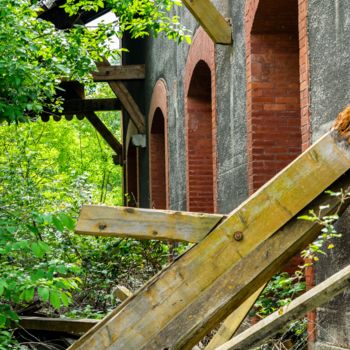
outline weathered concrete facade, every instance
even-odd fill
[[[330,123],[350,101],[350,51],[348,46],[350,41],[350,2],[342,0],[250,0],[219,0],[213,1],[222,14],[232,20],[233,46],[218,45],[214,46],[214,62],[210,63],[208,58],[209,48],[204,45],[201,52],[196,37],[201,30],[191,14],[184,7],[175,9],[183,24],[193,31],[195,37],[192,45],[199,47],[195,55],[198,62],[193,62],[190,45],[183,43],[178,45],[163,38],[149,39],[142,42],[125,41],[131,52],[124,56],[124,63],[146,63],[146,78],[144,82],[129,82],[130,89],[147,119],[148,130],[152,130],[154,111],[161,109],[165,120],[163,132],[164,152],[164,179],[159,180],[159,173],[154,175],[159,183],[166,183],[166,208],[177,210],[197,209],[189,204],[192,189],[210,188],[210,192],[205,192],[205,198],[213,197],[213,210],[222,213],[230,212],[251,193],[287,164],[312,142],[329,129]],[[315,349],[350,349],[350,298],[341,298],[319,310],[316,321],[318,325]],[[316,268],[316,281],[320,281],[350,262],[349,224],[346,214],[338,226],[344,234],[341,243],[335,242],[336,248],[329,257],[323,258]],[[149,169],[149,165],[154,158],[147,148],[138,150],[138,180],[139,206],[153,206],[152,191],[161,191],[152,184],[152,172],[157,163]],[[211,134],[202,128],[202,136],[195,136],[198,140],[202,139],[195,158],[189,159],[189,139],[192,127],[197,132],[209,119],[203,119],[207,114],[213,128]],[[214,171],[199,177],[191,184],[191,177],[204,170],[197,165],[203,152],[202,162]],[[163,87],[161,101],[155,103],[154,90],[162,81]],[[192,110],[197,110],[197,119],[187,119]],[[124,134],[126,138],[128,128],[126,115],[124,121]],[[154,142],[149,132],[148,145]],[[165,112],[164,105],[164,93],[167,97]],[[214,183],[208,182],[208,178],[212,178]]]

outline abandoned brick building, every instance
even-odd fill
[[[128,195],[125,204],[148,208],[183,210],[213,213],[228,213],[288,164],[319,137],[328,130],[335,117],[350,101],[350,2],[341,0],[218,0],[213,2],[221,14],[231,22],[233,37],[232,44],[216,44],[185,7],[175,9],[181,20],[193,33],[192,45],[183,42],[179,45],[161,37],[135,41],[125,37],[123,45],[130,50],[123,56],[123,64],[146,64],[145,80],[128,81],[127,85],[146,119],[146,143],[134,135],[143,134],[125,112],[123,116],[125,176],[124,190]],[[310,347],[317,349],[350,349],[350,299],[345,295],[338,298],[309,317]],[[341,220],[340,227],[343,237],[329,257],[320,261],[316,266],[315,278],[318,282],[349,262],[349,220],[346,214]],[[315,321],[317,325],[316,332],[312,331]],[[309,284],[314,283],[309,275]]]

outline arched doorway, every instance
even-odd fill
[[[188,175],[188,185],[189,198],[188,208],[191,211],[206,212],[214,212],[214,196],[213,181],[214,177],[213,170],[213,144],[212,105],[211,78],[211,71],[207,64],[203,61],[199,61],[194,69],[187,95],[187,105],[188,125],[187,129]]]
[[[165,131],[165,127],[164,116],[160,108],[157,108],[154,113],[152,124],[150,130],[150,169],[151,187],[151,208],[165,209],[167,205],[166,196],[167,198],[166,189],[166,172]]]
[[[167,88],[166,83],[163,79],[159,79],[155,85],[152,95],[148,117],[149,133],[149,158],[150,208],[165,209],[169,207],[169,193],[168,189],[169,185],[168,174],[168,149],[167,126],[167,114],[168,110],[167,105]]]
[[[200,26],[196,32],[188,54],[185,72],[185,85],[184,89],[185,93],[185,119],[186,141],[186,154],[187,176],[186,181],[187,187],[187,210],[197,212],[206,212],[210,213],[216,211],[216,194],[217,190],[216,175],[216,94],[215,57],[215,47],[212,41]]]
[[[251,24],[250,35],[247,41],[247,77],[248,87],[247,91],[249,170],[249,185],[251,193],[255,191],[300,154],[301,150],[301,120],[299,50],[298,15],[298,0],[286,0],[282,1],[268,0],[260,0]]]

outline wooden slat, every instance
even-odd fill
[[[85,115],[86,117],[104,139],[114,151],[117,155],[122,155],[122,146],[116,138],[112,133],[105,125],[97,115],[93,112],[86,112]],[[121,161],[120,164],[122,163]]]
[[[290,322],[303,316],[307,312],[312,310],[329,301],[345,289],[350,287],[350,265],[349,265],[323,282],[318,285],[294,300],[288,305],[275,312],[221,346],[216,349],[219,350],[225,350],[248,349],[252,347],[256,347],[263,343],[265,339],[272,337],[286,328]]]
[[[185,5],[216,44],[228,44],[228,45],[232,43],[232,29],[230,25],[215,7],[210,0],[181,0]]]
[[[87,112],[106,111],[121,110],[121,104],[119,100],[115,98],[106,98],[104,99],[75,99],[65,100],[63,106],[63,114],[69,114],[67,115],[78,114],[83,114]]]
[[[99,66],[98,71],[93,73],[93,77],[95,82],[103,82],[121,80],[136,80],[145,78],[145,65],[112,65],[107,67]]]
[[[204,238],[225,216],[218,214],[208,214],[161,210],[118,207],[99,206],[95,205],[82,206],[75,232],[79,234],[85,234],[101,236],[107,236],[126,237],[138,239],[150,239],[180,241],[191,242],[198,242]]]
[[[247,316],[249,312],[256,302],[266,285],[265,284],[260,288],[239,306],[232,314],[227,317],[217,332],[205,348],[205,350],[214,350],[225,343],[232,338],[244,320]]]
[[[292,257],[319,234],[320,228],[317,223],[298,220],[295,216],[316,197],[321,196],[313,205],[316,211],[319,204],[330,203],[329,212],[339,204],[339,198],[327,196],[321,193],[350,168],[349,145],[334,131],[327,134],[317,142],[234,211],[204,239],[158,275],[125,302],[122,308],[115,310],[70,349],[98,350],[131,348],[136,349],[189,349],[255,291],[266,282]],[[348,175],[337,186],[348,186],[350,182]],[[234,239],[237,232],[241,232],[244,238],[240,242]]]
[[[22,316],[20,319],[20,326],[25,329],[30,330],[48,331],[55,332],[61,332],[80,336],[85,333],[98,323],[98,320],[90,319],[81,319],[77,320],[71,319],[49,318],[41,317],[34,317]]]

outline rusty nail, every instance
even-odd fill
[[[99,227],[100,230],[102,230],[106,229],[107,225],[105,224],[100,224]]]
[[[241,241],[243,238],[243,232],[239,231],[238,231],[234,233],[234,239],[237,241]]]

